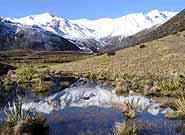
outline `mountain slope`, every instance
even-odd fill
[[[51,14],[47,13],[43,13],[43,14],[27,16],[28,17],[18,18],[20,19],[15,18],[9,19],[9,20],[14,22],[23,24],[24,25],[32,25],[30,26],[36,25],[40,27],[41,27],[46,30],[54,33],[64,37],[72,39],[71,38],[75,39],[78,38],[82,39],[85,38],[89,38],[93,37],[93,36],[92,32],[94,31],[83,26],[81,26],[74,24],[69,20],[61,18],[62,17],[55,16]]]
[[[124,38],[123,38],[119,36],[106,39],[103,40],[106,41],[108,45],[104,48],[103,47],[100,51],[104,52],[112,50],[116,50],[127,47],[132,46],[137,44],[142,43],[149,41],[150,41],[161,38],[167,36],[171,34],[175,34],[178,32],[185,30],[185,10],[183,10],[175,16],[163,24],[162,25],[153,27],[149,29],[146,29],[134,35]]]
[[[140,75],[142,76],[150,74],[155,75],[159,75],[163,76],[177,74],[185,74],[185,31],[176,34],[167,36],[162,38],[158,40],[150,41],[145,43],[146,46],[144,48],[140,48],[140,45],[127,48],[120,50],[113,56],[102,55],[87,59],[76,62],[74,62],[63,64],[59,64],[49,67],[52,69],[57,70],[61,70],[64,72],[70,72],[81,75],[82,74],[86,75],[90,75],[93,77],[100,77],[101,80],[103,77],[107,77],[113,78],[116,74],[120,75],[121,73],[124,74],[128,73],[130,75]]]
[[[96,35],[96,38],[102,38],[110,36],[108,37],[120,36],[120,35],[124,37],[130,36],[138,32],[147,28],[151,28],[152,26],[159,25],[165,22],[178,13],[176,12],[171,12],[163,11],[153,10],[148,13],[149,14],[137,13],[129,14],[125,16],[118,18],[113,19],[109,18],[105,18],[92,21],[92,20],[83,19],[79,20],[73,20],[72,22],[77,24],[80,25],[86,26],[87,28],[92,29],[96,32],[93,33]]]
[[[71,39],[96,39],[104,38],[110,36],[120,36],[126,37],[134,34],[142,30],[147,28],[151,28],[152,26],[161,24],[165,22],[176,14],[178,13],[176,12],[168,12],[166,11],[162,12],[157,10],[153,10],[147,14],[139,13],[128,14],[128,15],[118,18],[114,19],[108,18],[104,18],[92,21],[92,20],[83,19],[75,20],[70,20],[66,19],[46,13],[38,15],[33,15],[17,19],[17,18],[12,19],[8,19],[14,22],[17,22],[26,25],[36,25],[48,31],[54,32],[54,33],[66,38]]]
[[[48,51],[65,51],[69,50],[78,51],[81,49],[74,44],[63,38],[62,37],[47,31],[46,31],[39,27],[35,26],[28,26],[10,22],[10,21],[5,20],[1,19],[0,22],[0,50],[19,49],[31,49],[39,51],[47,50]]]
[[[14,18],[3,18],[1,22],[1,32],[0,36],[1,46],[0,44],[1,49],[20,48],[29,48],[33,49],[53,51],[74,50],[80,50],[88,52],[96,52],[103,47],[112,44],[117,47],[120,46],[121,48],[123,43],[125,46],[125,41],[130,44],[130,40],[135,43],[136,38],[127,38],[128,36],[138,32],[144,29],[149,29],[152,27],[157,26],[165,22],[177,13],[175,12],[161,12],[157,10],[153,10],[147,14],[139,13],[131,14],[115,19],[103,19],[92,21],[88,20],[84,21],[80,20],[69,20],[56,16],[46,13],[38,15],[34,15],[21,18],[18,19]]]

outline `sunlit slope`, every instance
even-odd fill
[[[51,67],[52,69],[64,71],[74,72],[78,74],[85,73],[89,73],[89,72],[97,74],[105,72],[106,73],[110,75],[110,76],[116,73],[123,73],[136,74],[143,75],[148,73],[162,75],[167,74],[184,73],[185,71],[185,31],[179,33],[171,35],[168,36],[160,39],[149,42],[144,43],[144,46],[139,45],[134,47],[124,49],[117,52],[116,55],[112,56],[107,56],[106,54],[101,56],[97,56],[88,59],[70,63],[63,64],[59,64]]]

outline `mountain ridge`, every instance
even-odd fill
[[[142,13],[133,13],[117,18],[113,19],[109,18],[103,18],[95,20],[90,20],[86,19],[86,21],[82,21],[81,19],[77,20],[71,20],[60,17],[49,13],[45,13],[36,15],[32,15],[20,18],[7,18],[11,21],[20,23],[24,25],[36,25],[45,29],[45,30],[53,32],[68,39],[91,39],[93,38],[97,40],[110,36],[118,36],[120,35],[126,37],[134,34],[144,29],[152,27],[152,26],[161,24],[168,20],[176,14],[178,12],[162,11],[156,10],[152,10],[146,14]]]
[[[111,51],[109,50],[113,51],[125,48],[142,43],[143,43],[154,40],[167,36],[173,34],[175,34],[184,30],[185,30],[185,23],[184,25],[185,19],[185,9],[184,9],[175,16],[171,18],[171,19],[159,26],[150,28],[151,29],[146,29],[137,33],[136,34],[125,38],[117,37],[112,38],[108,39],[107,39],[109,43],[107,44],[110,44],[106,46],[99,51],[101,52]],[[116,45],[116,46],[114,45],[115,43]]]
[[[15,23],[8,21],[2,19],[1,21],[0,19],[0,49],[1,51],[5,50],[18,49],[31,49],[39,51],[47,50],[48,51],[69,51],[71,50],[80,51],[80,48],[74,44],[70,42],[66,39],[53,33],[46,31],[39,27],[35,26],[28,26]]]
[[[8,39],[5,46],[3,42],[3,34],[1,38],[2,42],[1,48],[9,46],[14,44],[12,41],[9,45],[9,39],[11,39],[17,43],[17,40],[13,39],[18,36],[19,41],[21,41],[21,44],[24,44],[23,47],[30,47],[29,42],[35,49],[41,47],[40,49],[52,50],[56,50],[60,51],[64,50],[75,50],[89,52],[106,52],[106,50],[110,51],[110,48],[122,48],[127,47],[133,44],[137,44],[141,38],[144,42],[144,40],[140,33],[138,37],[138,32],[148,33],[154,29],[156,29],[167,22],[177,14],[177,12],[171,12],[154,10],[145,15],[142,13],[131,14],[115,19],[116,25],[112,24],[113,20],[103,18],[103,22],[101,24],[102,19],[98,20],[94,20],[97,21],[100,28],[96,29],[84,26],[81,24],[77,24],[70,20],[65,19],[48,13],[46,13],[39,15],[33,15],[25,17],[19,19],[13,18],[1,18],[2,21],[7,22],[8,26],[11,26],[12,30],[10,29],[3,31],[3,26],[7,27],[7,25],[2,25],[1,31],[7,35]],[[115,32],[119,34],[115,36],[113,32],[110,33],[102,29],[106,28],[108,30],[114,31],[113,27],[108,28],[106,27],[111,25],[114,26],[117,31]],[[98,37],[97,31],[100,33],[106,33]],[[68,47],[62,43],[68,43],[66,44],[72,47]],[[18,30],[20,29],[24,32],[22,33]],[[11,32],[13,29],[13,38]],[[103,27],[104,23],[108,24]],[[26,38],[26,42],[22,40]],[[59,46],[62,41],[61,47]],[[99,38],[103,36],[105,38]],[[33,38],[30,37],[31,34]],[[53,41],[56,40],[57,42]],[[145,35],[147,37],[149,36]]]

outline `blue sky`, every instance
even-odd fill
[[[95,19],[105,17],[111,17],[113,18],[122,16],[129,13],[136,12],[147,12],[152,9],[169,10],[175,11],[179,11],[184,8],[185,8],[185,0],[0,0],[0,16],[17,17],[21,17],[32,14],[37,14],[45,12],[49,12],[56,15],[64,17],[70,19],[84,18]]]

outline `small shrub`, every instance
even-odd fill
[[[39,79],[35,80],[33,84],[32,85],[34,91],[39,92],[45,92],[51,89],[53,85],[53,84],[50,80],[50,82],[43,81],[40,77]]]
[[[116,55],[116,52],[114,51],[109,51],[108,53],[107,51],[107,56],[112,56]]]
[[[141,48],[141,49],[146,47],[147,46],[143,44],[138,47]]]
[[[21,71],[20,69],[17,73],[17,76],[20,82],[24,83],[30,81],[36,77],[37,74],[38,76],[38,71],[36,69],[35,70],[33,66],[28,66],[24,67]]]
[[[166,113],[165,116],[166,118],[173,119],[185,119],[185,97],[182,92],[181,96],[178,97],[174,103],[174,105],[175,111]]]
[[[26,66],[21,69],[20,69],[16,72],[18,81],[20,86],[25,89],[30,89],[34,91],[39,91],[37,92],[44,91],[49,90],[49,89],[44,80],[42,79],[44,79],[43,74],[47,74],[44,72],[38,72],[38,70],[32,66],[30,65],[28,66]]]

